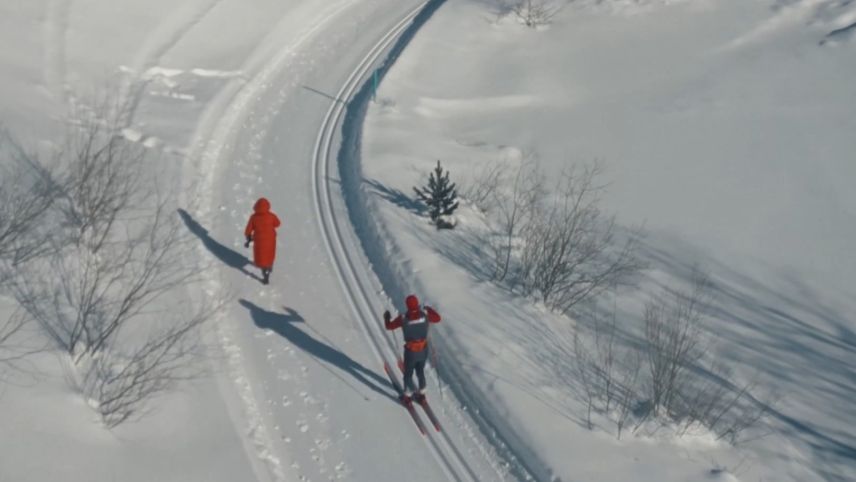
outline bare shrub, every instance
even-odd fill
[[[61,201],[56,206],[69,242],[76,245],[82,245],[89,251],[97,253],[110,236],[115,234],[114,226],[121,221],[128,221],[128,217],[153,207],[145,205],[153,199],[153,179],[146,180],[143,171],[146,152],[142,146],[128,141],[119,134],[108,119],[86,118],[77,129],[78,134],[70,136],[61,153],[63,159],[56,164],[62,166],[56,177],[60,179],[62,189]]]
[[[644,322],[646,349],[650,379],[652,409],[657,415],[663,411],[675,415],[679,395],[685,392],[690,369],[697,364],[705,353],[700,322],[702,318],[703,303],[707,298],[708,278],[696,272],[689,292],[676,291],[665,298],[649,302],[645,307]]]
[[[757,402],[752,392],[758,388],[755,380],[736,386],[729,381],[733,377],[730,370],[720,359],[707,360],[712,353],[702,331],[702,324],[705,306],[710,302],[710,281],[707,275],[696,270],[693,274],[689,291],[672,291],[662,298],[648,303],[645,309],[645,348],[649,382],[650,410],[660,424],[668,422],[676,426],[676,434],[680,436],[695,428],[704,428],[716,434],[718,439],[726,438],[732,443],[736,443],[741,433],[756,426],[773,401]]]
[[[602,187],[595,184],[595,179],[601,172],[600,164],[596,162],[565,171],[552,192],[548,189],[538,168],[534,154],[528,152],[514,169],[502,161],[482,171],[483,177],[470,184],[469,190],[483,205],[482,211],[487,213],[487,230],[479,241],[487,247],[490,254],[493,281],[502,282],[511,290],[518,290],[528,296],[536,296],[547,306],[556,311],[566,312],[579,303],[631,281],[645,266],[636,255],[638,240],[642,235],[641,229],[633,229],[625,236],[619,236],[614,217],[607,216],[599,208]]]
[[[619,245],[614,217],[608,217],[599,209],[601,186],[595,185],[595,179],[602,171],[597,162],[565,171],[551,199],[542,199],[525,229],[520,260],[520,282],[525,294],[535,294],[552,310],[567,311],[580,302],[598,295],[628,281],[645,266],[635,254],[641,231],[635,230]]]
[[[549,25],[554,17],[562,10],[563,6],[554,0],[513,0],[510,6],[510,10],[514,13],[518,20],[528,27],[535,28],[542,26]]]
[[[108,242],[101,240],[95,244],[71,244],[30,269],[31,275],[16,281],[17,299],[58,345],[78,361],[85,355],[93,355],[113,343],[125,326],[145,320],[147,307],[164,295],[194,280],[197,274],[185,265],[189,241],[177,222],[170,215],[162,203],[153,209],[148,219],[136,219],[134,227],[124,226],[122,231],[113,234]],[[52,283],[45,284],[43,279],[52,279]]]
[[[578,326],[573,339],[574,374],[578,383],[585,412],[584,420],[589,429],[593,428],[592,413],[599,413],[616,424],[616,437],[620,438],[631,423],[635,432],[643,428],[646,433],[654,433],[666,427],[676,436],[680,437],[697,430],[705,430],[733,444],[743,439],[743,432],[756,428],[774,400],[770,394],[762,393],[763,402],[756,397],[759,387],[756,381],[737,383],[730,369],[711,349],[701,329],[705,307],[710,300],[709,293],[710,282],[707,276],[696,269],[689,289],[685,291],[669,291],[662,297],[647,304],[645,310],[644,336],[642,348],[618,342],[617,311],[614,306],[610,319],[595,315],[588,324]]]
[[[620,345],[617,340],[618,333],[616,312],[614,308],[611,316],[607,321],[596,315],[591,320],[591,333],[583,334],[579,326],[574,336],[574,345],[575,371],[582,390],[583,401],[586,407],[585,419],[588,428],[593,429],[592,416],[593,411],[601,413],[616,424],[616,437],[620,438],[624,428],[633,415],[633,410],[639,398],[639,376],[642,357],[638,350],[628,346]]]
[[[153,397],[174,388],[177,383],[199,376],[202,369],[197,363],[201,346],[194,340],[197,335],[193,332],[211,316],[214,310],[208,309],[192,315],[183,322],[149,334],[144,342],[124,350],[112,348],[100,352],[98,356],[79,364],[85,367],[83,393],[92,400],[93,404],[107,427],[112,428],[127,420],[140,417],[145,414]]]
[[[504,179],[503,189],[494,190],[492,197],[493,203],[494,232],[489,243],[493,261],[493,281],[504,281],[513,267],[515,259],[515,246],[522,237],[523,230],[532,222],[535,208],[545,194],[543,181],[531,156],[525,156],[513,173]]]
[[[770,400],[765,403],[759,403],[754,400],[753,392],[759,388],[757,382],[753,380],[736,386],[727,381],[732,378],[731,371],[721,364],[715,364],[708,371],[706,377],[696,376],[685,391],[679,395],[681,405],[677,434],[682,435],[697,426],[703,426],[715,434],[718,439],[727,439],[731,444],[736,443],[744,431],[757,425],[761,418],[769,409]]]
[[[12,138],[6,131],[0,129],[0,295],[4,294],[19,273],[23,265],[31,260],[48,253],[51,249],[47,215],[55,200],[58,192],[50,179],[43,178],[37,164]],[[14,309],[5,320],[0,320],[0,366],[19,370],[26,356],[38,351],[41,347],[36,344],[24,342],[20,336],[29,319],[25,312]]]
[[[183,229],[170,200],[157,191],[157,179],[141,167],[148,160],[145,149],[124,139],[112,119],[121,118],[121,113],[107,110],[104,116],[77,118],[73,134],[53,167],[43,167],[42,178],[51,180],[60,192],[50,207],[58,227],[51,253],[30,261],[23,272],[11,282],[17,301],[61,349],[67,352],[81,382],[79,387],[101,414],[105,425],[112,427],[130,418],[153,397],[191,374],[184,369],[196,353],[196,329],[213,314],[210,310],[187,314],[182,309],[184,303],[173,292],[200,279],[198,267],[188,264],[192,251],[190,235]]]
[[[20,265],[47,252],[50,248],[48,234],[45,228],[44,216],[52,206],[59,192],[51,179],[43,177],[35,162],[5,131],[0,130],[0,286],[11,277]]]
[[[19,332],[26,322],[26,319],[20,311],[15,311],[4,322],[0,323],[0,350],[5,349],[5,346],[15,334]],[[7,353],[0,351],[0,363],[5,363],[11,361],[14,357]]]
[[[492,212],[493,208],[492,202],[496,199],[497,193],[502,186],[505,174],[509,167],[509,162],[500,159],[500,161],[490,162],[482,166],[474,175],[471,179],[468,179],[461,191],[461,197],[468,201],[485,214]]]
[[[11,371],[20,372],[26,372],[25,363],[27,356],[41,351],[42,346],[29,340],[22,336],[23,331],[29,320],[25,312],[19,309],[13,311],[4,321],[0,321],[0,380],[5,379],[5,372]]]

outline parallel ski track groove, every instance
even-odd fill
[[[329,255],[336,270],[339,281],[353,311],[360,323],[363,333],[382,365],[390,354],[394,361],[397,348],[392,339],[380,330],[369,296],[363,282],[358,276],[340,230],[340,223],[333,207],[331,184],[327,178],[329,163],[335,159],[330,154],[335,135],[335,131],[346,109],[347,104],[376,60],[384,53],[387,48],[418,14],[425,5],[425,2],[408,14],[374,45],[345,82],[335,97],[345,102],[333,102],[325,117],[319,130],[313,157],[312,181],[313,197],[319,226]],[[424,438],[434,458],[441,466],[449,479],[457,481],[479,480],[461,452],[452,442],[445,432],[426,434]],[[378,338],[387,341],[385,350]],[[449,460],[450,455],[455,460]]]

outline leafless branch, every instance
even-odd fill
[[[515,245],[522,237],[523,232],[535,214],[535,208],[545,194],[542,178],[538,172],[534,157],[530,154],[524,157],[510,178],[506,182],[508,188],[494,191],[493,202],[495,209],[496,234],[490,246],[493,253],[494,265],[493,279],[497,281],[504,281],[512,268],[515,254]]]
[[[99,356],[92,358],[85,384],[85,393],[92,399],[106,426],[112,428],[130,419],[144,415],[154,397],[173,388],[177,383],[197,377],[201,374],[202,368],[196,363],[200,350],[198,328],[212,316],[217,309],[207,309],[183,320],[176,319],[168,328],[151,333],[145,342],[125,352],[113,348],[100,352]]]
[[[646,304],[644,318],[646,349],[651,382],[652,407],[656,414],[663,410],[676,415],[678,394],[685,393],[689,370],[699,362],[705,351],[700,324],[703,306],[707,298],[708,278],[704,275],[698,272],[694,277],[690,291],[670,293],[671,301],[667,298],[653,301]]]
[[[554,0],[513,0],[511,6],[511,10],[519,20],[521,22],[528,27],[535,28],[542,26],[549,25],[554,17],[562,10],[563,6]]]
[[[495,198],[497,192],[503,184],[505,173],[510,167],[510,163],[505,160],[490,162],[481,167],[473,176],[464,183],[460,196],[474,205],[484,213],[488,213],[492,211],[493,207],[491,203]]]
[[[80,389],[93,401],[107,426],[114,426],[137,414],[152,396],[166,390],[188,375],[189,363],[196,354],[191,333],[212,315],[210,309],[185,317],[173,313],[183,304],[171,293],[201,279],[199,269],[187,260],[192,259],[191,237],[175,214],[173,201],[159,193],[156,180],[141,167],[148,160],[144,149],[124,139],[119,131],[121,111],[108,104],[76,119],[68,142],[55,163],[40,172],[40,179],[50,180],[58,195],[46,210],[60,227],[49,254],[32,259],[10,282],[17,302],[70,357],[75,371],[84,378]]]
[[[4,279],[8,279],[20,265],[47,252],[50,248],[48,235],[45,231],[46,222],[45,215],[52,206],[58,193],[52,180],[43,178],[37,161],[17,144],[6,131],[0,129],[0,287]]]
[[[599,207],[601,187],[594,183],[602,169],[597,162],[578,169],[574,168],[565,172],[551,201],[541,203],[526,228],[522,245],[520,278],[524,293],[537,294],[546,305],[557,311],[567,311],[580,302],[598,295],[627,281],[645,266],[635,255],[638,238],[641,232],[635,230],[620,247],[616,247],[617,240],[614,218],[606,218]]]

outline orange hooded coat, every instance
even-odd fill
[[[253,246],[254,264],[260,268],[271,269],[274,263],[276,246],[276,228],[280,226],[280,221],[276,215],[270,211],[270,202],[265,198],[259,198],[254,206],[254,214],[251,215],[245,230],[245,236],[249,237],[252,236],[253,242]]]

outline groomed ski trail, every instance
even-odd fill
[[[367,340],[381,363],[396,366],[396,346],[393,339],[383,332],[377,322],[380,307],[373,302],[366,285],[368,281],[359,275],[353,261],[361,255],[348,248],[359,244],[344,242],[343,230],[350,228],[346,215],[343,221],[337,215],[337,211],[334,207],[335,197],[332,191],[336,187],[330,180],[330,164],[335,164],[336,160],[333,150],[337,132],[348,104],[362,83],[368,80],[372,69],[378,60],[425,6],[427,2],[411,12],[392,30],[373,47],[334,97],[345,101],[332,103],[318,134],[313,162],[313,190],[318,219],[329,254],[336,268],[342,288],[346,294],[354,314],[361,323]],[[450,480],[475,482],[479,480],[465,457],[444,432],[426,431],[425,439],[433,456],[443,468]]]
[[[287,353],[291,362],[299,359],[300,349],[312,351],[289,336],[310,337],[316,335],[337,350],[342,340],[331,340],[322,332],[328,329],[317,315],[307,316],[305,325],[312,333],[268,325],[265,319],[283,316],[277,311],[259,305],[283,305],[283,290],[290,304],[304,294],[286,286],[305,282],[294,277],[313,278],[312,269],[292,269],[288,266],[309,264],[285,246],[302,244],[293,239],[307,236],[305,226],[295,231],[295,220],[312,217],[287,203],[279,261],[270,287],[257,288],[252,280],[224,268],[221,277],[211,279],[208,294],[214,296],[237,289],[242,306],[250,310],[250,317],[263,332],[246,330],[246,311],[234,308],[218,324],[215,335],[226,360],[221,366],[230,379],[221,381],[235,423],[245,424],[246,446],[261,480],[313,480],[370,476],[374,480],[396,480],[402,472],[412,470],[413,480],[501,480],[495,461],[480,460],[474,470],[472,454],[485,455],[490,451],[470,448],[468,457],[444,433],[428,437],[420,435],[403,410],[383,398],[371,401],[371,413],[359,414],[367,420],[350,420],[336,410],[330,412],[317,387],[331,384],[306,373],[330,360],[311,352],[309,365],[298,360],[298,375],[291,367],[275,363],[279,353]],[[359,2],[346,0],[329,5],[271,57],[260,63],[261,52],[255,52],[242,70],[249,80],[232,80],[213,101],[199,122],[185,167],[184,184],[198,195],[187,199],[185,205],[198,207],[193,214],[208,241],[227,240],[240,231],[243,215],[253,197],[274,188],[274,211],[284,204],[279,199],[304,199],[275,181],[264,181],[257,173],[273,167],[275,179],[292,181],[299,164],[311,158],[311,199],[322,230],[334,228],[336,233],[318,239],[317,226],[314,235],[334,261],[335,282],[344,291],[350,321],[368,342],[375,362],[364,364],[380,374],[383,359],[394,360],[395,343],[370,323],[377,314],[357,307],[367,305],[365,281],[350,281],[339,263],[345,261],[353,271],[351,256],[360,256],[358,245],[344,243],[339,230],[347,226],[347,217],[334,214],[343,201],[332,194],[326,166],[335,160],[332,150],[347,100],[366,79],[365,75],[418,14],[424,3],[406,12],[368,48],[354,70],[331,78],[347,79],[334,97],[302,82],[313,76],[301,74],[301,68],[321,62],[311,53],[330,54],[325,41],[336,26],[343,27],[346,15],[372,2],[377,11],[394,11],[392,1]],[[357,460],[341,445],[364,425],[379,417],[368,435],[381,440],[393,440],[390,458],[366,453],[365,460]],[[289,132],[320,123],[314,150],[303,157],[291,143],[289,153],[278,150],[282,128],[289,133],[281,137],[308,138]],[[302,88],[331,99],[326,115],[315,124],[305,110],[285,106],[292,104],[305,108]],[[296,422],[300,433],[313,435],[315,442],[297,448],[294,442],[300,435],[287,436],[286,428]],[[305,115],[297,124],[273,125],[288,111]],[[314,288],[317,297],[342,295],[324,281]],[[366,388],[324,366],[355,393]],[[344,349],[334,355],[362,368]],[[275,158],[293,160],[294,164],[275,164],[268,151],[275,151]],[[218,255],[210,243],[203,243],[205,256]],[[345,429],[327,419],[348,419]],[[314,253],[314,244],[305,241],[300,248]],[[430,452],[434,470],[421,460]],[[284,342],[268,335],[278,333],[293,343]],[[218,247],[237,255],[226,244],[215,242]],[[271,42],[266,40],[258,50],[269,49]],[[291,320],[305,321],[297,311]],[[407,6],[397,3],[394,7],[401,11]],[[310,315],[318,306],[305,308]],[[292,74],[282,83],[284,72]],[[230,189],[222,184],[235,182]]]

